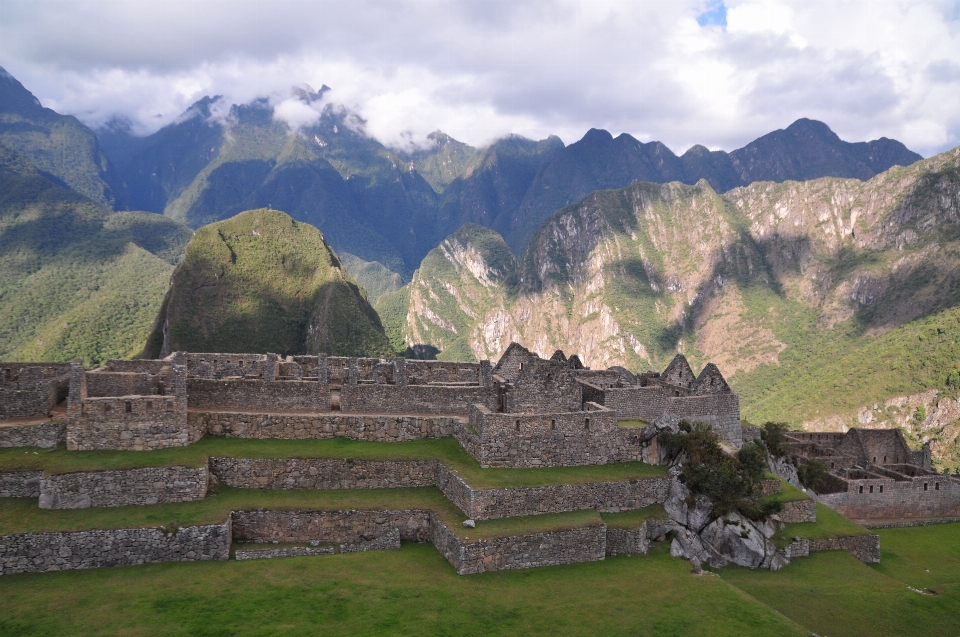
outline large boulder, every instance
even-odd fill
[[[702,545],[708,547],[727,560],[736,564],[752,568],[761,567],[768,556],[776,553],[775,547],[753,523],[737,513],[730,513],[715,520],[701,531],[699,535]]]
[[[667,496],[664,502],[664,508],[672,520],[696,533],[703,529],[710,520],[710,514],[713,509],[713,505],[707,497],[702,495],[693,496],[690,491],[679,479],[679,471],[676,467],[671,469],[671,480]]]

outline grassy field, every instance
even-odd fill
[[[431,545],[404,544],[402,550],[244,562],[164,564],[76,572],[6,576],[0,579],[0,634],[7,636],[48,635],[259,635],[292,634],[355,635],[511,635],[768,636],[901,637],[960,634],[960,524],[880,531],[884,547],[881,565],[865,566],[843,551],[822,553],[798,560],[779,573],[730,567],[704,576],[693,575],[687,561],[669,557],[666,543],[654,543],[649,556],[615,558],[593,563],[459,577]],[[927,595],[912,591],[908,586],[931,588],[938,594]]]
[[[847,553],[838,551],[819,553],[795,561],[785,569],[775,572],[731,568],[718,571],[723,580],[737,587],[782,615],[821,635],[833,637],[860,637],[950,635],[960,635],[960,524],[881,530],[881,562],[877,565],[864,565]],[[923,594],[922,589],[928,589],[935,594]]]
[[[42,470],[54,473],[178,465],[201,467],[209,456],[245,458],[341,458],[375,460],[405,460],[434,458],[442,461],[474,488],[526,487],[562,484],[574,484],[665,476],[667,468],[638,462],[587,466],[526,469],[482,469],[477,461],[463,450],[455,439],[449,438],[392,443],[357,441],[344,438],[321,440],[252,440],[206,437],[186,447],[147,451],[67,451],[62,445],[56,449],[18,448],[0,449],[0,471]]]
[[[646,558],[620,558],[594,563],[460,577],[431,545],[404,545],[401,550],[246,562],[170,564],[69,573],[0,577],[0,633],[7,637],[33,635],[185,635],[196,636],[307,634],[316,635],[576,635],[723,636],[807,636],[810,632],[717,577],[692,575],[687,562],[669,557],[663,544]]]

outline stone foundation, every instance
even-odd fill
[[[326,413],[302,414],[279,414],[224,412],[192,412],[187,416],[193,426],[204,431],[209,435],[236,438],[268,439],[327,439],[337,437],[344,437],[356,440],[391,442],[448,437],[452,435],[459,422],[457,417],[397,415],[365,415]]]
[[[816,501],[807,499],[795,501],[784,502],[783,507],[779,515],[781,519],[784,523],[793,523],[816,522]]]
[[[206,467],[192,468],[175,466],[109,471],[70,473],[41,477],[39,487],[39,507],[46,509],[66,509],[96,507],[111,507],[131,505],[149,505],[162,503],[196,501],[205,498],[208,482],[208,471]]]
[[[36,425],[20,425],[0,426],[0,448],[21,447],[31,447],[52,448],[66,440],[66,422],[50,422]]]
[[[234,554],[235,560],[242,560],[265,559],[302,556],[331,555],[335,552],[333,547],[286,547],[288,548],[266,549],[247,549],[245,550],[237,549]]]
[[[171,532],[156,528],[147,528],[15,534],[0,537],[0,575],[20,573],[73,570],[176,561],[228,560],[231,542],[231,523],[229,519],[224,524],[183,527]]]
[[[842,550],[850,553],[860,561],[866,563],[880,563],[880,538],[875,533],[857,536],[846,536],[821,540],[799,539],[795,540],[782,551],[788,559],[794,559],[798,557],[805,557],[814,552],[837,550]]]
[[[10,472],[0,473],[0,497],[39,497],[40,493],[40,483],[43,471],[24,471],[22,472]]]

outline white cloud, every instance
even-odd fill
[[[630,133],[643,140],[659,139],[679,153],[694,143],[730,150],[802,116],[822,119],[848,141],[894,136],[925,155],[960,144],[960,15],[948,1],[892,0],[810,2],[806,0],[726,0],[726,24],[698,25],[697,16],[718,6],[716,0],[662,2],[545,0],[533,1],[448,2],[439,0],[324,2],[181,1],[64,3],[54,0],[5,0],[0,5],[0,62],[50,107],[99,126],[117,113],[132,120],[139,132],[148,132],[174,120],[193,102],[206,95],[224,95],[224,106],[268,96],[278,118],[295,128],[315,121],[316,108],[289,98],[291,85],[333,86],[325,102],[340,102],[367,120],[367,131],[390,145],[415,146],[436,128],[475,145],[512,132],[539,139],[554,132],[570,143],[592,127]]]
[[[285,122],[291,129],[295,130],[315,124],[319,121],[321,115],[321,111],[299,99],[295,98],[289,98],[275,105],[273,111],[273,116],[276,120]]]

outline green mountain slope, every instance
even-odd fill
[[[423,343],[458,351],[468,349],[477,358],[496,358],[512,340],[528,343],[545,356],[557,348],[579,353],[586,363],[598,368],[618,364],[634,369],[661,369],[678,350],[698,364],[715,361],[740,392],[744,416],[752,420],[784,420],[795,424],[831,415],[852,426],[862,405],[937,388],[941,405],[960,387],[960,323],[960,148],[910,166],[894,168],[869,180],[826,178],[805,182],[760,182],[719,195],[705,180],[695,185],[638,183],[623,189],[597,192],[552,216],[538,231],[514,269],[497,269],[498,277],[479,278],[476,274],[506,263],[487,256],[469,233],[452,237],[426,258],[411,283],[391,298],[393,312],[382,312],[389,332],[398,332],[406,344]]]
[[[275,352],[283,355],[325,352],[336,355],[390,356],[392,352],[378,317],[367,300],[365,293],[346,275],[336,255],[316,228],[296,221],[281,211],[262,209],[244,212],[230,219],[200,228],[189,243],[184,259],[176,269],[144,354],[153,357],[177,350],[201,352]]]
[[[40,105],[38,99],[0,66],[0,142],[26,157],[36,168],[90,199],[110,209],[124,207],[125,187],[121,178],[100,148],[93,132],[74,117],[61,115]]]
[[[110,357],[128,357],[137,354],[149,332],[168,285],[169,278],[192,233],[182,225],[151,213],[114,213],[42,175],[23,156],[0,145],[0,317],[0,358],[8,360],[69,360],[79,357],[92,366]]]
[[[348,253],[340,253],[340,259],[346,272],[359,284],[366,290],[370,302],[375,305],[380,297],[386,294],[396,292],[405,284],[403,277],[399,274],[390,270],[378,262],[368,262]]]

